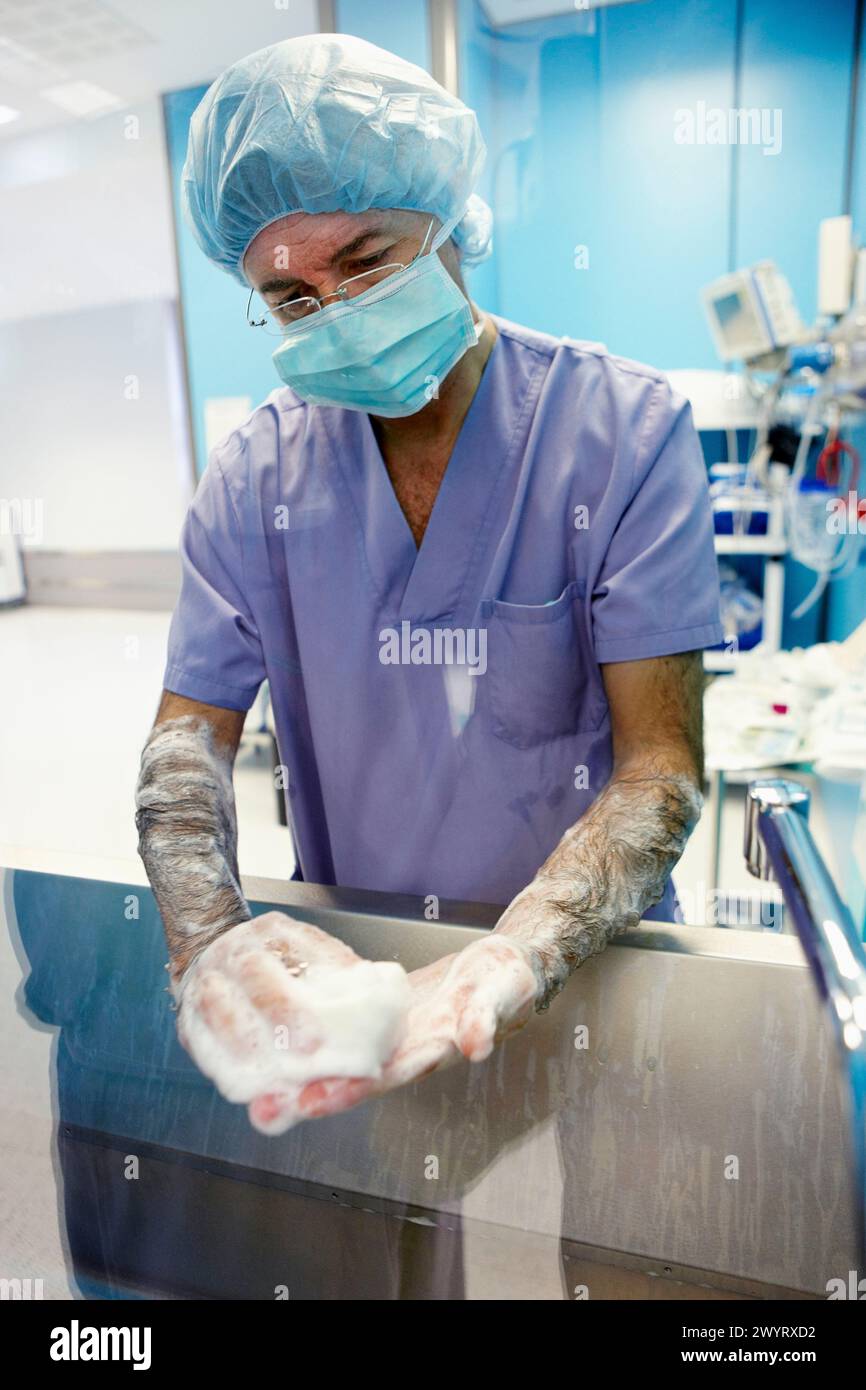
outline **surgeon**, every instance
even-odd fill
[[[279,42],[234,64],[212,84],[192,117],[183,182],[184,209],[203,252],[237,281],[251,333],[270,335],[279,387],[212,452],[182,531],[183,586],[172,622],[161,706],[143,754],[136,798],[141,853],[165,923],[180,1038],[226,1096],[247,1102],[252,1123],[269,1133],[346,1107],[463,1057],[476,1061],[551,1001],[582,962],[643,916],[677,917],[670,876],[701,810],[701,649],[723,638],[705,467],[687,404],[658,372],[589,344],[519,326],[472,303],[464,275],[491,250],[491,213],[474,192],[485,150],[474,113],[417,67],[351,36],[317,35]],[[425,911],[442,897],[510,904],[487,937],[411,976],[408,1021],[379,1068],[327,1070],[329,1026],[301,990],[311,968],[356,969],[357,957],[329,935],[276,913],[252,919],[239,884],[232,768],[245,714],[267,678],[298,865],[304,880],[417,895]],[[295,1022],[283,1074],[273,1056],[274,1028]],[[358,1055],[369,1056],[372,1002],[357,1009]]]

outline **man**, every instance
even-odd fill
[[[250,322],[275,335],[274,365],[285,383],[213,452],[184,526],[184,585],[171,629],[165,691],[143,758],[137,798],[141,850],[165,923],[181,1040],[228,1098],[247,1102],[253,1124],[275,1133],[302,1116],[331,1113],[463,1056],[478,1059],[555,995],[576,966],[643,915],[676,916],[670,873],[700,812],[702,648],[722,639],[706,474],[686,403],[651,369],[506,322],[468,301],[462,271],[490,250],[490,213],[471,192],[485,152],[474,114],[417,68],[354,38],[317,36],[280,43],[234,65],[211,87],[193,117],[184,182],[186,209],[203,250],[251,290]],[[238,882],[231,768],[246,713],[263,679],[268,678],[299,866],[305,880],[511,904],[488,937],[410,977],[412,1005],[398,1046],[383,1019],[395,1000],[375,989],[341,1016],[362,1057],[377,1018],[379,1053],[360,1076],[324,1061],[334,1040],[309,980],[357,968],[353,953],[321,932],[274,913],[252,922]],[[281,1025],[295,1030],[281,1061],[272,1038]]]

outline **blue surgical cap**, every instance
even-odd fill
[[[293,212],[363,212],[375,207],[421,210],[447,222],[460,217],[452,236],[466,265],[476,265],[490,253],[492,220],[488,206],[472,192],[487,152],[474,112],[416,66],[359,38],[336,33],[291,38],[260,50],[232,65],[211,85],[192,116],[181,190],[185,212],[204,254],[246,285],[241,263],[251,242],[265,226]]]

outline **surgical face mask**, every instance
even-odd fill
[[[325,307],[288,328],[272,359],[282,380],[302,398],[312,404],[336,406],[390,418],[413,415],[436,396],[445,377],[479,337],[468,302],[446,270],[436,251],[450,237],[458,218],[441,227],[428,253],[354,298]]]

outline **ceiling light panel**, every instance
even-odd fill
[[[18,81],[20,85],[44,84],[74,66],[130,50],[156,41],[145,30],[118,13],[102,0],[76,0],[74,6],[54,0],[0,0],[0,73],[4,61],[17,61],[19,77],[4,73],[10,81]],[[51,69],[50,77],[45,71],[46,67]],[[37,77],[33,69],[40,69]]]

